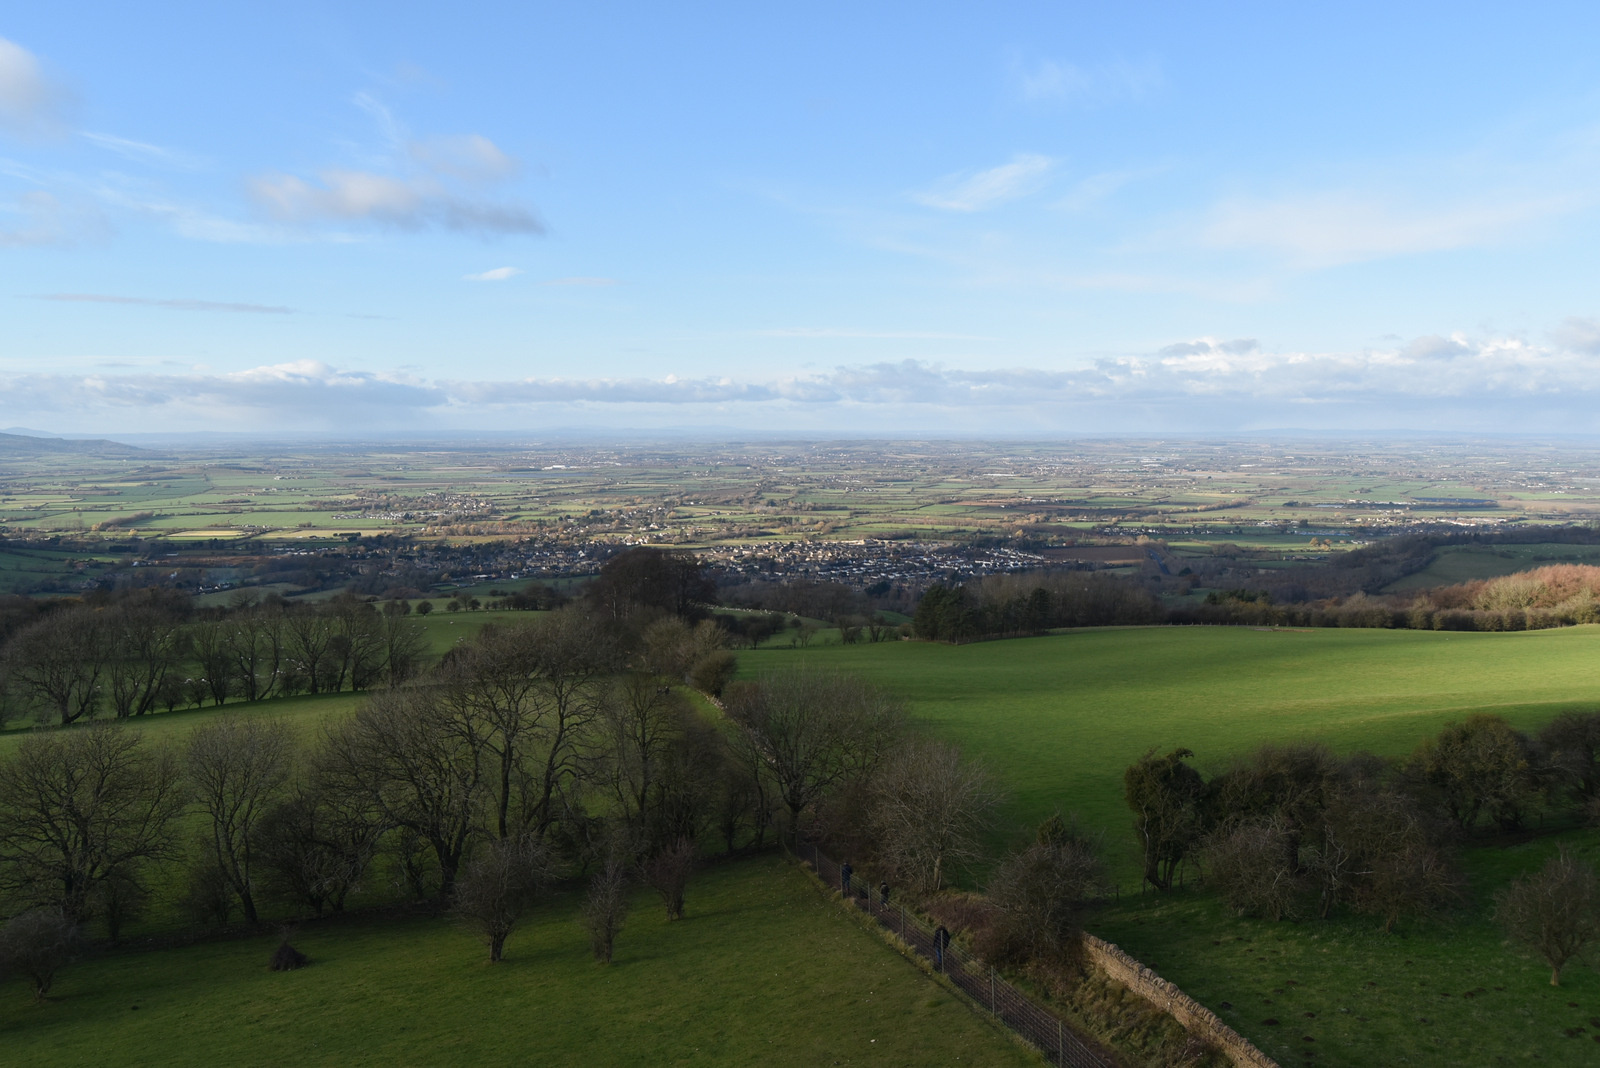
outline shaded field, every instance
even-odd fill
[[[1502,576],[1555,563],[1600,564],[1600,547],[1588,545],[1537,544],[1485,547],[1464,546],[1442,548],[1428,567],[1390,584],[1383,592],[1403,592]]]
[[[747,677],[793,665],[834,668],[868,677],[904,696],[918,720],[989,765],[1012,795],[1004,818],[1017,827],[1031,827],[1057,809],[1076,813],[1105,832],[1115,875],[1131,887],[1138,880],[1121,781],[1124,768],[1148,749],[1191,748],[1202,770],[1212,771],[1264,741],[1323,740],[1341,751],[1364,749],[1387,755],[1402,755],[1446,723],[1480,711],[1500,713],[1520,727],[1533,729],[1564,709],[1600,707],[1600,626],[1517,633],[1464,633],[1339,629],[1293,631],[1214,627],[1111,628],[954,647],[914,641],[741,653],[740,672]]]
[[[1028,1065],[1042,1062],[839,911],[798,869],[773,856],[711,868],[691,883],[685,919],[668,924],[656,899],[638,896],[610,967],[594,964],[572,900],[553,901],[512,936],[504,963],[492,966],[474,937],[451,920],[365,921],[308,928],[294,941],[314,962],[298,972],[272,973],[265,967],[275,941],[258,938],[99,958],[65,969],[48,1003],[35,1006],[20,981],[0,986],[0,1030],[9,1063],[39,1066],[99,1064],[572,1064],[934,1064]]]
[[[367,692],[347,692],[292,696],[255,702],[232,701],[220,707],[212,706],[158,713],[129,719],[128,723],[138,728],[149,742],[180,742],[194,729],[219,716],[239,718],[271,718],[287,723],[303,740],[309,740],[323,722],[349,715],[368,697]],[[0,755],[7,754],[27,732],[35,729],[31,723],[13,723],[0,734]]]
[[[1362,1066],[1379,1065],[1593,1065],[1600,1060],[1600,972],[1574,964],[1565,971],[1561,988],[1550,987],[1548,967],[1528,953],[1510,948],[1488,917],[1493,890],[1543,863],[1557,845],[1548,839],[1507,847],[1482,847],[1466,854],[1475,907],[1445,919],[1410,924],[1389,935],[1369,917],[1346,915],[1314,923],[1281,923],[1237,917],[1210,894],[1192,892],[1129,898],[1095,915],[1093,929],[1179,985],[1284,1065]],[[1600,859],[1600,833],[1585,831],[1562,836],[1591,864]]]

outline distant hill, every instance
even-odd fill
[[[131,457],[148,455],[148,450],[104,439],[77,439],[49,438],[0,432],[0,457],[17,457],[61,455],[108,456],[124,456]]]

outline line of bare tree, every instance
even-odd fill
[[[943,746],[907,740],[904,707],[878,688],[841,676],[798,671],[729,687],[727,717],[709,717],[689,702],[681,683],[725,662],[718,627],[659,615],[639,627],[577,605],[511,626],[489,626],[427,670],[377,690],[352,714],[307,734],[273,718],[271,706],[225,705],[178,743],[159,743],[130,717],[33,730],[0,763],[0,907],[15,918],[45,912],[117,940],[144,913],[176,904],[197,928],[342,911],[349,903],[412,900],[457,910],[476,925],[496,960],[519,917],[554,880],[591,879],[586,915],[598,955],[611,954],[634,885],[659,893],[670,918],[684,914],[688,882],[700,859],[814,831],[852,799],[867,799],[864,817],[885,870],[907,885],[935,889],[971,857],[996,795],[986,777]]]
[[[1518,832],[1536,818],[1600,819],[1600,712],[1567,712],[1532,736],[1516,730],[1500,716],[1476,715],[1445,727],[1403,760],[1386,760],[1363,752],[1341,758],[1320,744],[1266,745],[1238,759],[1208,780],[1190,763],[1191,751],[1149,752],[1125,771],[1125,794],[1144,859],[1144,880],[1158,890],[1170,890],[1185,866],[1192,863],[1238,912],[1280,919],[1310,915],[1325,918],[1344,906],[1379,917],[1389,930],[1403,917],[1433,912],[1459,901],[1463,883],[1453,855],[1459,844],[1477,834]]]
[[[283,601],[245,602],[229,611],[195,611],[185,599],[132,597],[106,606],[76,603],[59,606],[18,628],[0,651],[4,687],[0,692],[0,719],[25,714],[64,725],[105,715],[126,719],[165,710],[297,694],[362,690],[404,679],[420,667],[425,647],[421,628],[393,603],[381,607],[347,593],[319,603]]]

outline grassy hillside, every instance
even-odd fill
[[[504,963],[492,966],[472,935],[449,920],[369,921],[308,929],[295,942],[314,962],[299,972],[270,973],[265,966],[275,942],[261,938],[110,956],[65,969],[49,1002],[36,1006],[20,981],[0,985],[0,1029],[7,1063],[37,1067],[114,1063],[171,1065],[402,1064],[925,1064],[1027,1065],[1041,1062],[877,939],[864,933],[793,866],[771,857],[712,868],[691,884],[686,919],[669,925],[654,897],[638,896],[611,967],[594,964],[572,900],[553,902],[512,936]]]
[[[1279,631],[1199,627],[1101,630],[957,647],[904,643],[745,654],[741,669],[748,674],[802,662],[864,674],[896,689],[928,726],[989,763],[1013,794],[1007,817],[1014,827],[1028,827],[1059,806],[1106,830],[1107,849],[1126,892],[1138,885],[1132,835],[1121,792],[1121,770],[1147,747],[1189,746],[1205,771],[1265,740],[1323,739],[1338,748],[1402,754],[1444,723],[1477,711],[1497,711],[1522,727],[1534,728],[1564,708],[1600,706],[1600,626],[1504,634],[1358,630]],[[1210,892],[1130,895],[1089,919],[1090,929],[1123,947],[1195,996],[1285,1065],[1593,1063],[1600,1018],[1600,974],[1570,968],[1563,988],[1550,988],[1544,965],[1508,945],[1490,919],[1493,891],[1542,863],[1555,844],[1545,839],[1506,847],[1483,846],[1467,851],[1470,892],[1459,911],[1385,934],[1370,917],[1342,915],[1329,922],[1280,923],[1236,917]],[[1600,834],[1588,829],[1566,835],[1589,858],[1600,857]]]
[[[1535,727],[1565,708],[1600,706],[1600,626],[1505,634],[1333,629],[1289,631],[1193,627],[1104,629],[957,647],[911,642],[741,653],[741,674],[748,676],[800,663],[849,671],[877,680],[907,698],[916,717],[996,770],[1012,795],[1006,818],[1030,827],[1058,807],[1105,829],[1119,876],[1131,884],[1136,876],[1121,781],[1123,769],[1147,748],[1191,747],[1204,770],[1267,740],[1324,739],[1342,751],[1363,748],[1386,754],[1402,754],[1445,723],[1478,711],[1496,711],[1522,727]]]

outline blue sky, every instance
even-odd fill
[[[1299,428],[1595,432],[1600,413],[1600,73],[1594,5],[1085,5],[471,5],[156,4],[13,5],[0,29],[0,424],[60,431],[724,428],[815,433],[1161,433]]]

